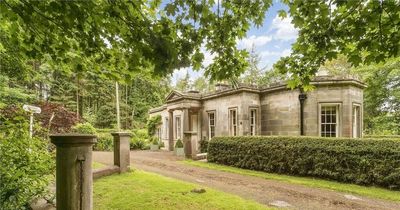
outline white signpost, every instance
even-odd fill
[[[41,108],[39,107],[28,105],[23,105],[23,109],[28,112],[30,113],[30,126],[29,130],[30,132],[30,136],[32,139],[33,129],[33,114],[37,114],[41,113]]]

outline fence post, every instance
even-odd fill
[[[92,146],[96,141],[96,136],[92,135],[68,134],[59,134],[55,135],[50,135],[51,142],[56,145],[56,204],[57,210],[92,210],[93,206],[92,202],[93,192],[92,163]]]
[[[131,134],[126,132],[114,132],[116,133],[112,133],[112,134],[114,138],[114,165],[115,165],[119,166],[120,170],[120,174],[121,173],[129,171],[130,167],[130,140]]]

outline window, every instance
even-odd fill
[[[160,140],[162,139],[162,127],[158,127],[157,130],[156,135],[159,141]]]
[[[215,135],[215,112],[209,112],[208,114],[209,130],[209,139],[213,138]]]
[[[256,129],[257,129],[256,125],[256,121],[257,117],[256,118],[257,113],[257,109],[250,109],[250,134],[251,136],[255,136],[256,134]]]
[[[237,110],[236,108],[234,109],[229,109],[229,127],[230,135],[232,136],[236,136],[237,134]]]
[[[320,135],[323,137],[338,137],[339,135],[338,130],[339,132],[339,105],[337,104],[323,104],[321,105],[320,120]]]
[[[180,116],[176,116],[175,121],[175,136],[176,138],[174,139],[181,139],[181,118]]]
[[[357,138],[361,137],[361,117],[360,106],[358,105],[353,105],[352,118],[352,136],[353,138]]]

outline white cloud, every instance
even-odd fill
[[[264,45],[271,41],[272,41],[272,37],[270,36],[263,35],[259,36],[252,35],[252,36],[244,38],[240,40],[239,39],[238,46],[240,48],[251,49],[253,46],[253,44],[256,48]]]
[[[292,18],[290,17],[282,19],[277,15],[273,20],[272,22],[271,29],[274,33],[273,37],[277,40],[283,40],[285,41],[292,40],[296,39],[298,35],[298,31],[291,22],[292,20]]]

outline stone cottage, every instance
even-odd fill
[[[160,107],[154,108],[149,111],[150,116],[161,115],[162,124],[157,131],[158,138],[164,142],[166,149],[173,150],[176,140],[183,139],[185,146],[185,152],[188,156],[197,154],[199,147],[199,140],[204,139],[208,140],[215,136],[270,135],[284,135],[297,136],[302,135],[328,137],[352,137],[356,138],[362,136],[363,106],[363,89],[367,86],[358,80],[351,78],[318,77],[311,83],[316,87],[312,92],[302,93],[297,89],[288,89],[286,84],[282,83],[263,88],[244,85],[232,89],[229,85],[218,84],[214,92],[206,93],[200,93],[196,91],[183,92],[173,91],[167,96],[165,104]]]

